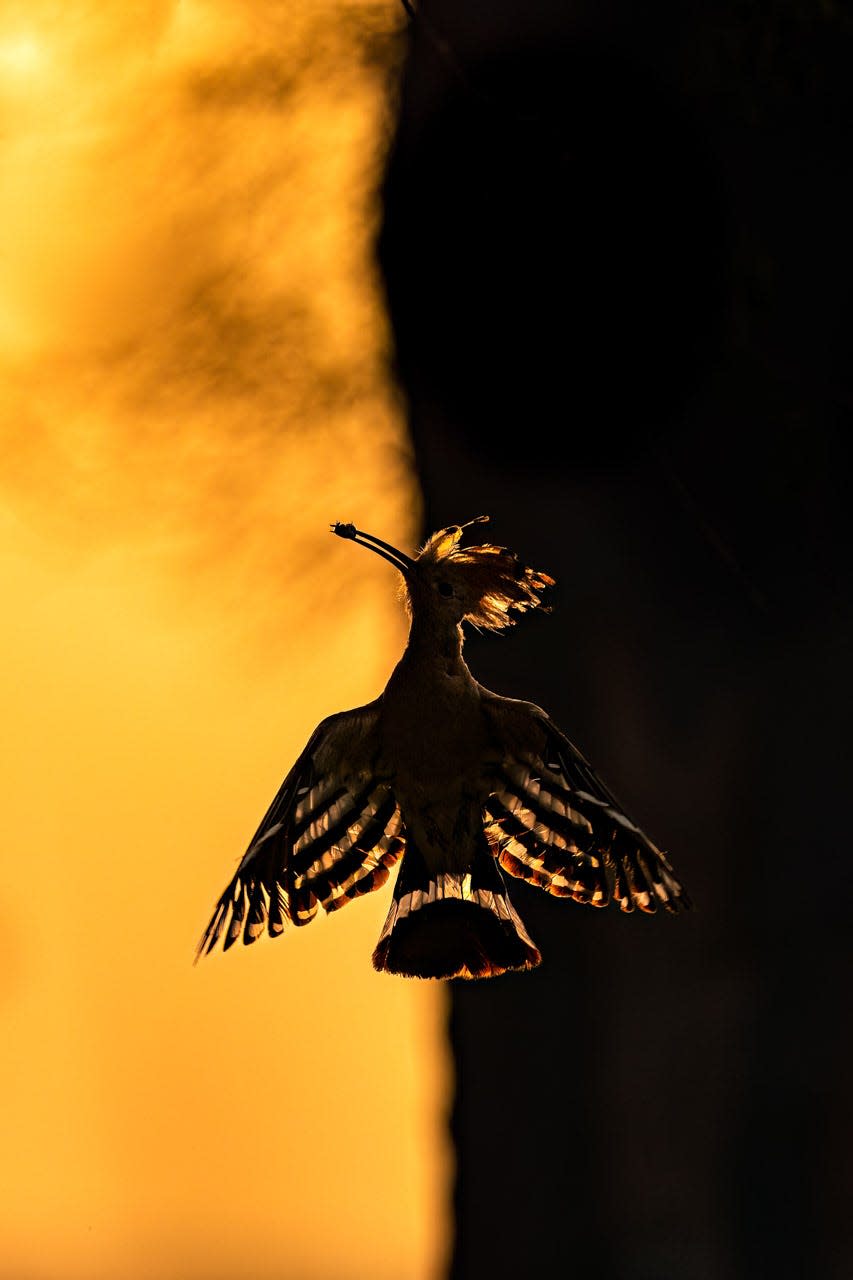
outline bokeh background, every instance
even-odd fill
[[[196,0],[135,6],[32,1],[0,8],[0,585],[3,601],[3,805],[0,1275],[11,1278],[244,1276],[328,1280],[577,1276],[584,1280],[846,1280],[853,1270],[849,988],[850,503],[847,499],[851,403],[848,150],[853,28],[845,7],[823,0],[646,6],[527,0],[426,0],[412,24],[399,4]],[[698,908],[679,920],[600,914],[514,886],[514,899],[545,957],[535,974],[441,987],[374,976],[369,963],[387,892],[297,934],[190,966],[197,935],[281,777],[322,715],[376,696],[404,644],[405,626],[387,565],[329,537],[328,521],[348,518],[409,549],[429,527],[490,513],[490,534],[557,578],[552,616],[534,615],[504,638],[470,636],[467,657],[484,684],[545,705],[673,860]]]
[[[438,1118],[448,1111],[451,1075],[438,989],[376,977],[369,960],[389,903],[383,894],[285,941],[192,965],[195,945],[217,898],[287,769],[322,716],[376,697],[405,643],[405,623],[389,568],[329,536],[329,521],[352,518],[405,545],[419,532],[420,502],[400,400],[388,376],[389,333],[372,249],[406,16],[389,4],[279,4],[202,0],[145,4],[5,0],[0,10],[0,453],[3,867],[0,895],[0,1275],[11,1280],[117,1277],[433,1277],[447,1248],[449,1141]]]

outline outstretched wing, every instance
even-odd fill
[[[690,907],[690,901],[666,857],[631,819],[575,746],[539,707],[490,696],[487,709],[505,753],[497,771],[494,789],[485,804],[486,834],[503,869],[556,895],[602,908],[615,901],[624,913],[637,909],[653,914],[659,906],[672,914]]]
[[[333,715],[320,723],[280,788],[216,908],[199,943],[196,958],[211,951],[222,937],[225,951],[242,935],[245,944],[253,943],[266,929],[273,938],[283,932],[287,920],[297,927],[311,922],[320,906],[330,913],[354,898],[381,886],[404,849],[400,813],[390,781],[380,768],[379,700],[363,707]]]

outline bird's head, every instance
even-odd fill
[[[412,614],[430,616],[455,626],[464,620],[487,630],[499,630],[514,624],[518,614],[543,606],[540,593],[555,582],[548,574],[524,566],[516,555],[505,548],[487,544],[464,547],[460,545],[464,530],[475,524],[486,522],[489,517],[480,517],[463,525],[451,525],[432,534],[415,557],[410,557],[380,539],[359,530],[352,524],[338,523],[331,526],[333,532],[372,550],[396,566],[403,575]]]

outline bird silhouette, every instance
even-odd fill
[[[241,936],[245,943],[311,922],[320,907],[329,913],[386,882],[394,865],[401,861],[390,910],[373,955],[375,969],[420,978],[477,978],[536,967],[542,958],[510,900],[502,871],[556,895],[600,908],[615,903],[625,912],[677,912],[691,905],[667,858],[625,813],[618,801],[559,727],[537,704],[498,696],[475,681],[463,658],[463,621],[494,632],[512,625],[520,614],[543,605],[541,593],[555,583],[548,575],[525,566],[506,548],[490,545],[461,546],[464,530],[488,517],[434,532],[413,558],[349,523],[332,524],[332,532],[384,557],[402,573],[411,623],[407,646],[380,697],[365,706],[331,715],[319,724],[274,798],[199,942],[196,958],[211,951],[222,938],[225,951]]]

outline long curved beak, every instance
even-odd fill
[[[411,573],[415,565],[415,561],[389,544],[374,536],[357,529],[353,524],[337,522],[330,525],[330,530],[339,537],[355,541],[359,545],[366,547],[390,562],[406,576]]]

